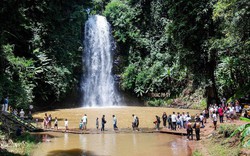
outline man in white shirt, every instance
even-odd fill
[[[216,130],[217,124],[217,116],[214,110],[212,117],[214,126],[215,131]]]
[[[176,130],[177,115],[176,117],[175,113],[174,111],[171,117],[173,126],[173,130],[177,131]]]
[[[113,117],[113,126],[114,130],[117,130],[118,129],[117,124],[117,119],[115,115],[111,116]]]
[[[85,114],[82,119],[83,121],[83,130],[86,130],[87,128],[87,115]]]

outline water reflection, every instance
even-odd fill
[[[68,133],[64,133],[64,147],[67,147],[68,141],[69,143],[68,138]]]
[[[174,155],[183,156],[189,156],[190,154],[187,144],[183,143],[182,137],[178,136],[174,136],[165,134],[147,133],[126,133],[122,134],[82,134],[78,135],[70,134],[58,134],[61,136],[56,138],[51,139],[51,142],[45,142],[39,145],[39,147],[34,151],[33,156],[45,156],[43,155],[52,156],[80,156],[84,155],[88,156],[99,155],[106,155],[117,156],[115,155],[124,156],[138,156],[157,155],[161,155],[176,156]]]
[[[72,149],[70,150],[57,150],[51,151],[46,155],[49,156],[91,156],[95,155],[93,153],[89,151],[85,151],[85,153],[83,150],[79,149]]]

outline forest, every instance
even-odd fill
[[[80,82],[84,72],[82,60],[84,31],[84,24],[89,16],[97,14],[105,16],[110,23],[116,44],[116,51],[114,55],[114,66],[113,73],[119,77],[119,90],[146,100],[154,100],[148,96],[152,93],[169,93],[170,97],[166,100],[180,96],[186,88],[191,86],[191,93],[200,88],[204,91],[204,97],[207,103],[218,101],[220,97],[237,98],[249,94],[250,80],[250,4],[249,0],[169,0],[75,0],[70,1],[62,0],[2,0],[0,14],[0,97],[9,96],[11,106],[19,108],[27,108],[30,104],[41,107],[59,104],[69,98],[74,99],[79,99],[81,90]]]

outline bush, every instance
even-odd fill
[[[164,100],[160,99],[151,99],[153,100],[149,100],[148,103],[149,106],[163,106],[164,102]]]
[[[237,126],[235,125],[220,125],[219,130],[218,134],[219,132],[219,134],[223,134],[225,138],[228,138],[237,128]]]

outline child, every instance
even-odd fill
[[[66,118],[64,122],[65,124],[65,133],[68,129],[68,120]]]
[[[55,118],[54,125],[54,129],[58,130],[58,121],[56,116]]]
[[[79,129],[82,130],[83,128],[83,121],[82,118],[79,124]]]
[[[96,121],[96,127],[98,131],[99,128],[99,121],[97,116]]]

